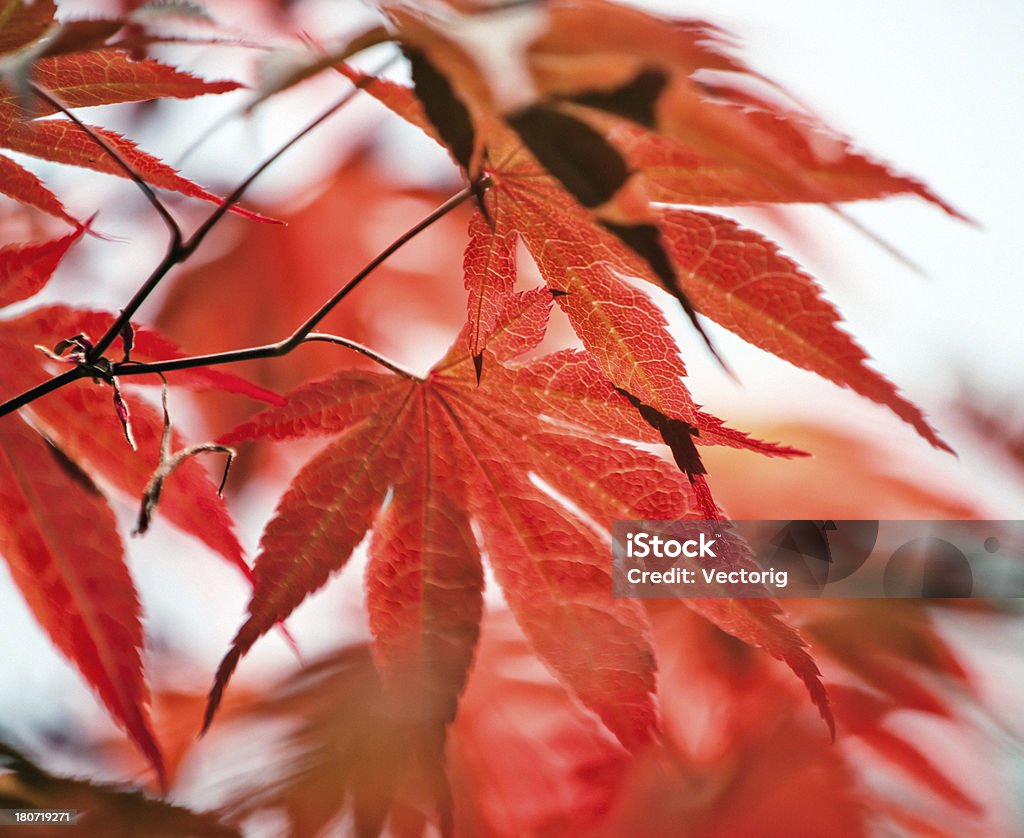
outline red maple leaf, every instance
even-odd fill
[[[654,668],[643,612],[632,601],[612,598],[606,523],[614,519],[705,518],[707,507],[689,479],[657,457],[620,441],[659,442],[658,434],[604,376],[589,354],[568,350],[527,362],[516,362],[542,339],[552,296],[545,288],[511,295],[487,335],[484,378],[477,384],[471,325],[426,378],[347,371],[290,393],[288,406],[268,410],[224,437],[221,442],[330,434],[338,437],[298,474],[263,534],[248,617],[218,671],[207,716],[208,724],[231,673],[255,641],[342,567],[371,528],[368,598],[375,653],[386,684],[421,697],[424,715],[442,724],[451,719],[471,661],[481,609],[481,554],[485,555],[513,612],[536,652],[629,748],[649,742],[658,724],[653,698]],[[828,720],[827,701],[803,642],[771,601],[717,603],[696,600],[689,604],[729,631],[787,661],[805,681]]]
[[[610,3],[555,3],[548,10],[547,26],[526,50],[525,63],[538,89],[534,104],[507,106],[496,100],[476,59],[427,18],[403,8],[388,8],[412,62],[414,89],[345,71],[394,111],[442,143],[486,196],[477,196],[492,228],[489,239],[477,229],[467,256],[479,274],[470,296],[470,321],[491,318],[507,288],[494,284],[490,260],[500,264],[515,233],[523,240],[578,335],[610,380],[651,410],[701,429],[675,345],[655,304],[631,283],[637,279],[657,284],[676,296],[698,329],[700,312],[754,344],[889,407],[936,447],[949,449],[922,415],[887,379],[865,365],[867,354],[839,327],[840,317],[813,280],[768,241],[725,218],[654,202],[713,205],[801,202],[829,203],[915,193],[962,217],[920,183],[852,151],[846,141],[811,116],[763,99],[752,99],[726,85],[712,88],[694,78],[697,69],[750,73],[723,51],[715,29],[698,21],[670,21]],[[594,49],[600,49],[601,67],[594,67]],[[580,31],[587,32],[586,48],[577,41]]]

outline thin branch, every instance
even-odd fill
[[[217,353],[153,362],[132,361],[114,365],[112,374],[119,377],[149,374],[164,374],[170,372],[222,364],[226,364],[285,356],[302,344],[317,342],[325,342],[348,348],[361,354],[400,376],[413,380],[422,380],[419,376],[362,344],[342,337],[324,333],[311,333],[294,345],[289,345],[287,339],[276,343]]]
[[[367,82],[357,83],[355,87],[308,124],[261,163],[218,205],[187,240],[183,241],[179,238],[173,241],[166,255],[135,294],[108,330],[96,343],[92,359],[98,358],[116,338],[122,328],[131,318],[174,266],[183,262],[191,256],[214,227],[234,205],[238,203],[253,182],[294,145],[351,101]]]
[[[254,101],[250,101],[242,107],[227,112],[223,114],[193,140],[189,145],[176,159],[176,165],[179,167],[212,136],[233,120],[243,116],[249,116],[257,108],[269,100],[272,94],[283,92],[284,89],[260,94]],[[371,75],[379,77],[390,65],[400,57],[402,53],[397,53],[375,69]],[[357,89],[364,89],[371,79],[367,78],[354,83]],[[377,44],[367,44],[372,47]],[[328,65],[321,69],[327,69]]]
[[[95,362],[122,332],[123,328],[130,322],[133,315],[155,289],[173,266],[181,261],[179,257],[181,249],[180,244],[172,247],[121,311],[118,317],[107,331],[97,340],[89,359]]]
[[[285,341],[286,345],[293,347],[299,344],[323,319],[336,305],[350,293],[385,260],[409,241],[474,195],[474,187],[471,185],[459,191],[438,207],[427,216],[396,239],[382,251],[303,324]],[[481,181],[478,188],[486,188],[487,182]]]
[[[8,400],[0,406],[0,417],[5,416],[27,405],[45,395],[59,389],[76,380],[89,376],[90,373],[83,368],[75,367],[39,384]]]
[[[324,341],[338,344],[362,353],[396,373],[414,378],[418,377],[359,344],[346,339],[311,331],[336,306],[392,254],[413,238],[452,211],[473,195],[473,186],[468,186],[456,193],[427,216],[393,241],[289,336],[281,341],[249,348],[149,363],[133,361],[114,365],[112,371],[114,376],[137,375],[149,373],[164,373],[178,370],[284,356],[306,341]],[[2,417],[6,405],[2,405],[0,411]]]
[[[276,343],[225,352],[143,364],[134,360],[111,364],[108,375],[115,377],[167,372],[184,369],[282,356],[287,354],[308,340],[333,342],[360,352],[399,374],[415,378],[417,377],[366,348],[345,339],[319,333],[314,337],[311,332],[336,306],[390,256],[417,235],[425,230],[473,196],[474,190],[489,185],[485,179],[479,183],[463,188],[392,242],[288,337]],[[0,418],[30,403],[41,396],[60,388],[74,380],[93,374],[92,365],[97,362],[87,357],[85,363],[0,404]],[[130,322],[123,314],[106,334],[120,334],[123,325]],[[163,263],[152,276],[157,276],[160,270],[166,272],[172,265]]]
[[[51,92],[33,82],[28,83],[35,95],[53,107],[65,116],[103,150],[116,166],[122,170],[128,178],[134,182],[161,218],[168,229],[171,237],[169,252],[180,246],[183,236],[180,226],[150,186],[102,135],[81,120]]]
[[[297,133],[254,169],[207,218],[183,245],[183,258],[190,256],[220,219],[239,201],[252,183],[287,151],[346,105],[366,86],[365,82],[355,83],[354,88],[343,96]]]

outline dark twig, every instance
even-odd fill
[[[7,415],[27,405],[45,395],[61,388],[81,378],[87,377],[91,374],[84,367],[76,367],[47,380],[12,398],[0,405],[0,417]]]
[[[112,374],[118,376],[163,373],[185,369],[283,356],[305,342],[316,341],[336,343],[361,353],[398,374],[413,378],[418,377],[365,347],[347,339],[312,331],[323,318],[391,255],[410,240],[456,208],[474,194],[472,187],[467,187],[451,197],[431,213],[392,242],[287,338],[275,343],[218,353],[147,363],[133,361],[129,364],[114,364]],[[1,416],[5,406],[0,406]]]
[[[64,115],[106,153],[113,163],[121,169],[129,179],[133,181],[153,207],[169,230],[171,239],[168,250],[172,251],[180,245],[183,236],[180,226],[151,187],[120,154],[97,130],[83,122],[64,104],[55,95],[33,82],[28,83],[35,95]]]
[[[234,205],[238,203],[252,183],[287,151],[308,134],[351,101],[361,88],[357,86],[308,124],[254,169],[210,214],[187,240],[172,241],[171,246],[164,258],[157,266],[121,312],[118,318],[97,342],[95,349],[97,356],[107,349],[123,327],[127,323],[173,267],[183,262],[191,256],[214,227]]]
[[[162,373],[206,367],[216,364],[236,364],[242,361],[254,361],[265,358],[280,358],[305,342],[324,341],[341,345],[361,353],[395,373],[412,378],[417,376],[382,357],[371,349],[347,339],[312,331],[332,310],[393,253],[470,198],[473,194],[473,186],[466,186],[410,228],[379,253],[332,297],[314,312],[310,318],[284,340],[246,348],[144,364],[133,361],[129,364],[114,364],[113,375],[142,375],[146,373]],[[0,406],[1,417],[5,406]]]
[[[110,377],[118,377],[157,373],[162,374],[171,371],[274,357],[286,355],[305,342],[330,342],[347,347],[363,354],[398,374],[413,378],[417,377],[367,348],[347,339],[312,331],[323,318],[391,255],[410,240],[456,208],[474,194],[473,186],[461,190],[392,242],[288,337],[276,343],[225,352],[147,363],[131,360],[111,364],[107,372]],[[9,400],[0,405],[0,418],[73,381],[94,374],[92,362],[86,362]]]
[[[383,262],[409,241],[463,203],[474,194],[474,186],[469,186],[455,194],[420,221],[396,239],[373,259],[286,340],[285,344],[291,348],[298,345],[340,301],[352,291]],[[487,183],[483,183],[479,188],[486,188]]]
[[[474,192],[489,185],[486,180],[462,189],[393,241],[289,336],[277,343],[226,352],[145,364],[134,361],[110,365],[110,375],[117,376],[162,373],[183,369],[286,355],[307,340],[315,328],[328,314],[381,264],[405,244],[473,196]],[[100,340],[95,343],[83,364],[0,404],[0,418],[77,379],[91,375],[90,370],[117,336],[123,334],[133,314],[171,268],[191,254],[216,223],[242,195],[255,178],[291,146],[350,100],[355,95],[352,91],[306,127],[263,163],[225,199],[187,241],[171,249]],[[322,336],[312,340],[329,340],[363,353],[399,374],[412,375],[365,348],[344,339]]]

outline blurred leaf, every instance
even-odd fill
[[[238,830],[224,824],[216,814],[200,813],[153,798],[137,790],[52,775],[6,743],[0,743],[0,805],[6,808],[41,809],[77,809],[76,826],[22,826],[16,831],[27,836],[60,836],[69,834],[114,835],[133,838],[228,838],[241,835]]]

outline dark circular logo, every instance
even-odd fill
[[[788,572],[790,589],[804,596],[819,596],[826,585],[845,579],[861,568],[871,554],[878,537],[879,522],[867,520],[831,521],[790,521],[769,543],[771,551],[766,565]]]
[[[915,539],[903,545],[892,554],[884,571],[883,586],[888,597],[961,598],[972,596],[973,576],[970,564],[964,554],[954,545],[943,539],[931,537]]]

